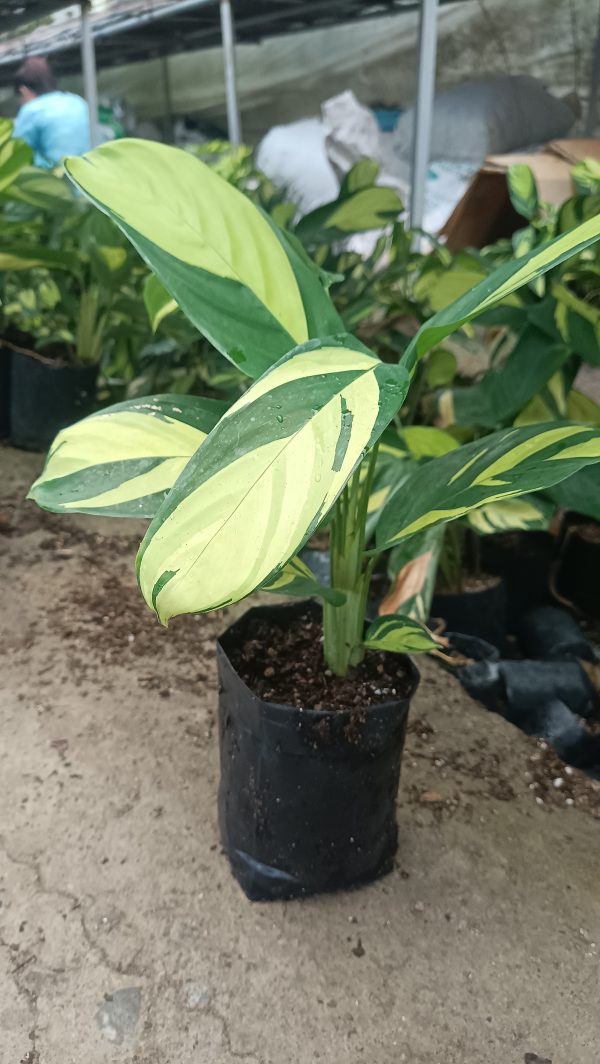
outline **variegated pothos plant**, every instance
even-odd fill
[[[345,334],[327,291],[327,280],[294,239],[200,161],[176,149],[140,140],[111,143],[66,164],[74,185],[118,224],[189,319],[253,382],[230,408],[208,399],[163,395],[117,404],[60,433],[29,496],[49,510],[152,518],[138,555],[137,569],[142,595],[164,624],[177,614],[212,610],[244,598],[257,589],[323,597],[324,651],[328,666],[341,676],[361,659],[367,647],[413,652],[432,649],[436,642],[416,621],[400,616],[381,617],[365,631],[366,600],[373,567],[381,552],[494,501],[547,487],[600,458],[600,430],[572,422],[511,428],[438,456],[410,475],[389,473],[388,491],[371,540],[367,539],[369,503],[378,466],[378,442],[402,406],[419,359],[446,336],[546,270],[590,245],[600,236],[600,215],[496,272],[425,323],[397,364],[385,364],[353,336]],[[331,587],[321,589],[296,554],[325,520],[330,524]]]

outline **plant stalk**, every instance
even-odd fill
[[[363,642],[368,592],[376,557],[365,558],[366,522],[368,504],[377,458],[377,445],[369,453],[368,461],[357,468],[336,503],[331,524],[330,543],[331,587],[345,594],[346,600],[342,606],[334,606],[325,601],[323,609],[324,656],[326,665],[335,675],[346,676],[349,669],[359,664],[365,653]]]

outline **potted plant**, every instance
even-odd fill
[[[8,119],[0,119],[0,197],[5,194],[21,172],[32,163],[32,150],[25,142],[13,138],[13,122]],[[0,438],[8,436],[10,428],[10,354],[8,349],[4,349],[0,340]]]
[[[89,411],[94,405],[99,367],[103,356],[114,343],[123,318],[127,317],[129,334],[135,333],[135,317],[140,305],[139,293],[144,274],[143,265],[115,226],[74,195],[65,180],[53,174],[43,174],[32,189],[30,179],[35,170],[28,170],[10,185],[0,211],[0,231],[3,235],[3,251],[0,257],[1,319],[4,350],[11,353],[10,435],[15,446],[45,450],[59,429]],[[149,329],[142,314],[142,319],[146,335]]]
[[[547,486],[600,459],[600,430],[572,423],[511,429],[431,459],[391,491],[379,515],[373,543],[367,542],[367,517],[380,437],[402,408],[418,359],[443,337],[537,274],[600,237],[600,218],[595,218],[541,251],[506,266],[424,325],[398,363],[386,365],[351,335],[343,333],[319,271],[302,250],[236,190],[185,152],[144,141],[119,141],[66,164],[74,183],[120,226],[191,321],[253,381],[244,394],[227,410],[209,398],[154,396],[119,404],[61,431],[29,496],[47,509],[153,517],[136,560],[142,596],[164,624],[180,613],[210,611],[239,601],[258,589],[320,599],[322,604],[252,611],[220,639],[221,833],[235,875],[251,898],[287,897],[354,885],[389,870],[396,847],[395,805],[406,716],[418,676],[405,654],[431,650],[437,642],[418,622],[395,614],[364,624],[369,583],[377,557],[415,533],[456,518],[490,501]],[[320,587],[296,555],[314,531],[327,521],[330,529],[331,585]]]

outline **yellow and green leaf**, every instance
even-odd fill
[[[534,175],[530,167],[522,162],[509,166],[507,174],[507,184],[512,205],[518,214],[530,221],[535,217],[539,208],[538,192]]]
[[[505,498],[548,488],[588,465],[600,461],[600,430],[564,421],[560,424],[514,428],[490,435],[422,464],[404,483],[401,490],[391,495],[378,521],[376,536],[378,550],[386,549],[405,538],[425,529],[460,517],[482,506]]]
[[[438,392],[435,397],[438,413],[442,416],[450,409],[452,414],[452,423],[459,426],[478,426],[492,429],[500,427],[513,419],[516,414],[526,406],[532,398],[569,358],[570,350],[558,339],[553,341],[544,331],[532,324],[526,326],[508,357],[498,369],[490,368],[479,382]],[[549,414],[546,420],[553,416]]]
[[[302,597],[309,597],[318,596],[334,606],[340,606],[346,601],[345,593],[320,584],[311,570],[299,557],[295,556],[289,562],[276,572],[274,576],[263,585],[262,590],[278,594]]]
[[[0,193],[4,191],[12,184],[23,169],[31,164],[32,158],[32,150],[30,146],[20,139],[12,139],[13,125],[11,119],[0,119]]]
[[[396,220],[403,209],[403,203],[394,189],[374,184],[380,170],[377,164],[369,160],[362,160],[351,169],[342,183],[338,198],[304,215],[297,224],[295,230],[299,238],[307,245],[322,242],[330,242],[346,237],[351,234],[380,228]]]
[[[291,352],[249,389],[226,414],[192,458],[150,526],[138,555],[138,576],[143,595],[164,623],[177,614],[210,610],[238,600],[272,579],[309,537],[330,510],[346,482],[401,402],[408,383],[402,368],[381,363],[350,336],[346,341],[313,342]]]
[[[369,627],[365,635],[364,645],[369,649],[399,653],[416,653],[429,652],[439,648],[439,643],[431,633],[422,625],[409,617],[395,614],[378,617]]]
[[[153,517],[188,461],[226,410],[226,404],[215,400],[183,395],[158,395],[122,402],[84,419],[59,433],[50,449],[43,472],[31,487],[28,497],[35,500],[42,508],[56,512],[80,512],[120,517]]]
[[[170,295],[154,274],[149,274],[144,284],[144,302],[152,330],[155,333],[163,319],[178,309],[178,304]]]
[[[531,494],[520,497],[510,497],[490,503],[467,513],[466,520],[470,527],[480,535],[485,535],[517,530],[528,531],[547,530],[556,508],[553,503],[538,495]]]
[[[317,274],[307,269],[281,237],[275,226],[239,191],[191,154],[158,143],[124,139],[101,146],[83,157],[67,160],[66,171],[76,186],[117,223],[191,321],[223,353],[250,377],[257,377],[292,348],[314,335],[334,333],[340,328],[338,318]]]
[[[551,269],[587,248],[600,237],[600,213],[552,241],[534,249],[521,259],[504,264],[453,302],[432,316],[419,330],[402,358],[404,365],[412,374],[419,358],[460,327],[504,300],[519,288],[530,283]]]

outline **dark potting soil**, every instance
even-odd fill
[[[323,632],[321,622],[304,615],[288,627],[264,620],[250,621],[246,640],[230,654],[232,662],[241,677],[254,693],[266,701],[319,710],[345,710],[355,707],[364,708],[408,697],[411,692],[413,681],[401,658],[391,653],[369,651],[361,664],[354,668],[343,678],[334,675],[326,666],[323,653]]]
[[[587,523],[582,521],[581,523],[575,521],[570,527],[576,530],[578,536],[587,543],[596,544],[600,544],[600,523],[592,522]]]
[[[482,573],[476,574],[467,572],[462,575],[460,588],[450,588],[441,577],[438,583],[437,591],[442,594],[458,594],[474,592],[480,592],[496,586],[500,583],[500,577],[492,574]]]

